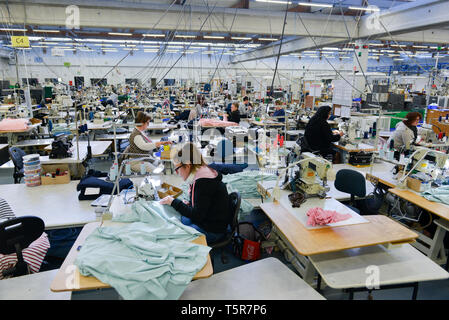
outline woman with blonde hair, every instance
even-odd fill
[[[229,198],[226,186],[222,181],[222,175],[207,165],[197,147],[193,144],[189,142],[177,148],[172,149],[172,159],[177,174],[190,183],[189,194],[189,200],[184,202],[178,199],[168,196],[161,200],[160,203],[170,205],[181,214],[181,222],[192,227],[206,235],[207,243],[213,243],[218,241],[225,236],[231,217],[229,206]]]

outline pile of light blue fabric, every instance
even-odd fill
[[[93,276],[112,287],[125,299],[178,299],[192,279],[206,264],[210,248],[190,242],[201,235],[198,231],[181,223],[179,219],[179,215],[171,206],[161,205],[156,202],[150,202],[139,200],[133,204],[131,212],[115,217],[112,221],[127,223],[117,226],[99,227],[93,233],[89,235],[82,247],[75,262],[81,274],[85,276]]]
[[[431,188],[423,192],[422,191],[422,196],[428,200],[436,202],[444,203],[449,205],[449,185],[445,185],[437,188]]]

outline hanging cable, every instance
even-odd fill
[[[271,83],[269,96],[272,96],[273,94],[274,87],[274,83],[278,66],[283,40],[285,30],[286,20],[288,12],[289,2],[286,2],[286,6],[283,24],[282,30],[277,58],[274,72],[272,81]]]

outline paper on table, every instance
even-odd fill
[[[341,107],[335,107],[334,110],[334,115],[336,116],[340,116],[341,114]]]
[[[284,194],[285,195],[281,196],[280,202],[283,207],[300,221],[306,229],[318,229],[330,227],[342,226],[365,223],[370,222],[340,202],[334,199],[328,199],[310,198],[298,208],[292,208],[292,207],[288,198],[288,195]],[[351,218],[346,220],[322,226],[311,226],[307,224],[308,216],[307,217],[307,211],[315,207],[320,207],[326,210],[334,210],[342,214],[351,214]]]
[[[341,108],[340,115],[341,117],[350,118],[351,113],[351,109],[350,107],[342,106]]]

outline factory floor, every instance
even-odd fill
[[[420,283],[417,300],[449,300],[449,280],[444,280]],[[212,253],[212,258],[214,261],[214,273],[218,273],[248,263],[234,256],[231,247],[224,249],[228,260],[227,264],[223,264],[220,258],[220,252]],[[412,288],[401,288],[397,289],[379,290],[372,293],[373,300],[410,300],[412,295]],[[72,294],[72,299],[78,300],[91,299],[114,299],[118,298],[117,293],[112,289],[108,290],[79,292]],[[348,300],[348,293],[326,287],[320,292],[326,299],[333,300]],[[111,159],[93,159],[89,168],[105,172],[109,170],[111,163]],[[282,253],[273,250],[272,254],[263,253],[261,259],[271,256],[277,258],[289,267],[293,272],[298,273],[290,263],[283,257]],[[12,170],[0,170],[0,184],[13,184]],[[368,292],[354,293],[354,300],[364,300],[368,299]],[[8,199],[8,194],[3,194],[2,198]],[[248,169],[258,169],[250,167]]]

